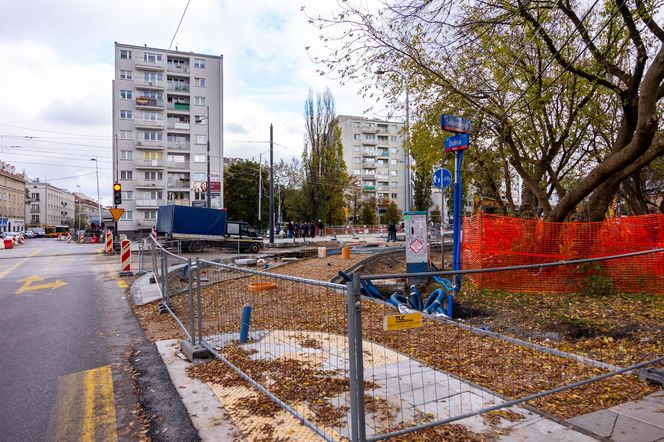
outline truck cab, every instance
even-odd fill
[[[249,251],[256,254],[263,246],[263,239],[253,227],[244,221],[228,221],[226,227],[228,242],[229,247],[237,248],[242,251]]]

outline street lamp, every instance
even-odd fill
[[[206,207],[211,209],[211,200],[210,177],[210,134],[209,111],[209,104],[206,108],[206,117],[197,117],[195,121],[199,124],[206,120],[207,128],[207,180],[206,203]]]
[[[75,207],[76,227],[76,239],[78,239],[80,227],[79,225],[80,223],[80,202],[81,186],[79,185],[75,185],[78,189],[78,193],[77,198],[79,202],[78,207],[78,215],[76,209],[77,205],[76,204],[76,199],[75,202]]]
[[[98,166],[98,162],[97,158],[91,158],[90,160],[95,162],[96,168],[97,193],[98,211],[98,225],[100,232],[101,230],[102,219],[101,216],[101,205],[100,196],[99,183]]]
[[[379,76],[383,75],[389,72],[393,73],[401,77],[405,85],[405,89],[406,97],[405,101],[406,111],[405,121],[406,141],[405,181],[405,211],[411,210],[412,204],[411,177],[410,179],[410,149],[409,126],[409,83],[406,76],[397,71],[387,71],[379,69],[375,71],[375,74]]]

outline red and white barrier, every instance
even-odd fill
[[[112,254],[113,252],[113,233],[110,231],[106,231],[105,236],[105,253],[108,254]]]
[[[121,240],[121,274],[131,274],[131,241],[126,239]]]

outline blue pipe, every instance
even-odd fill
[[[249,304],[245,304],[243,308],[240,332],[240,343],[245,344],[248,339],[249,328],[252,308]]]

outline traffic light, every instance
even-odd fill
[[[116,206],[121,204],[122,202],[122,194],[121,190],[122,188],[120,183],[114,183],[113,186],[113,197],[114,205]]]

